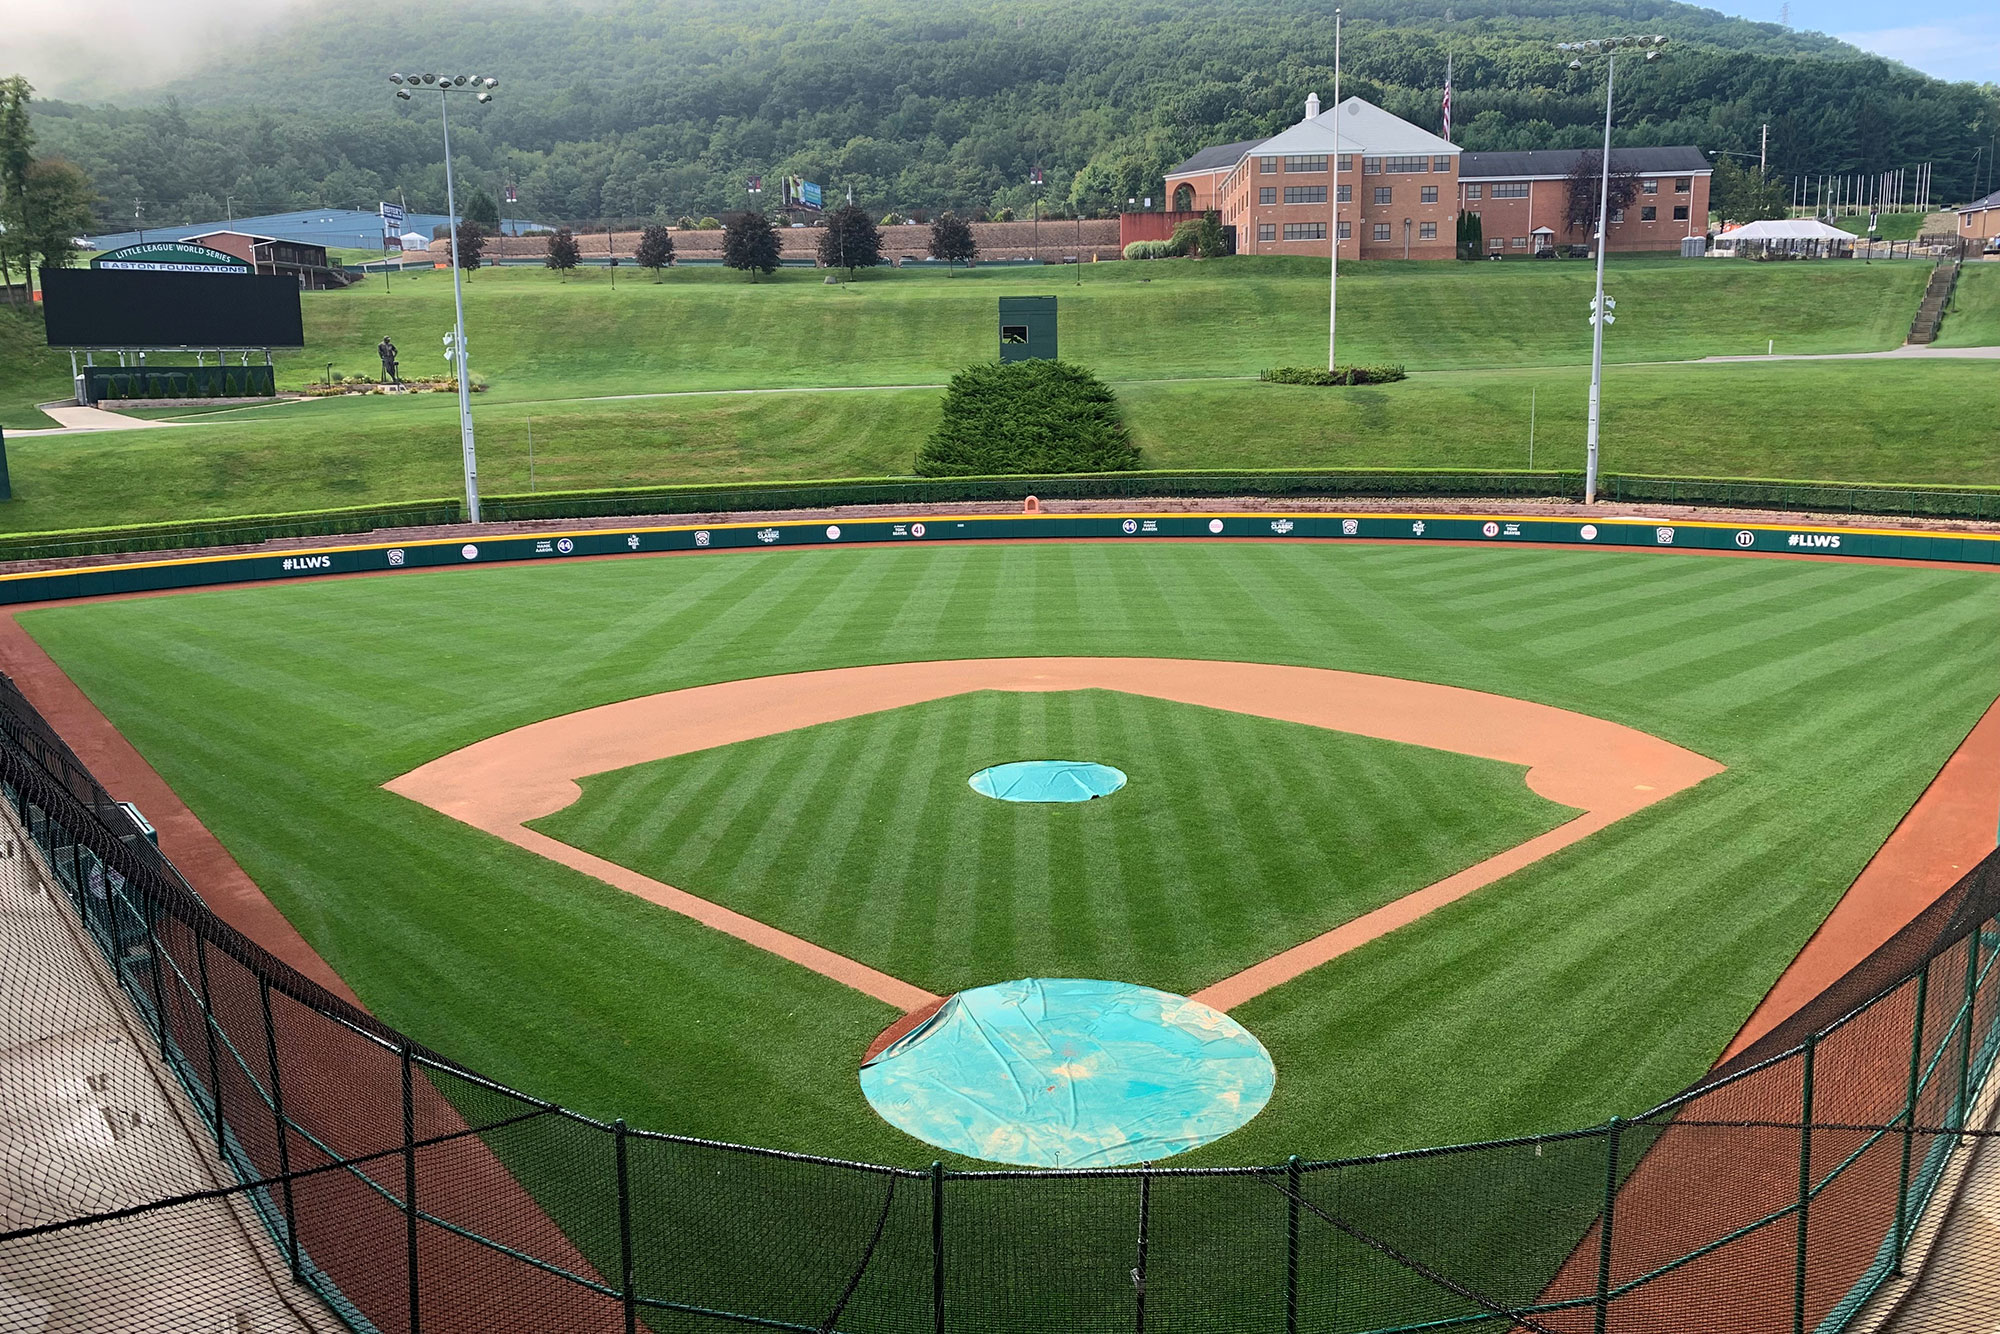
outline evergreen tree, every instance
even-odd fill
[[[469,217],[461,219],[456,232],[458,266],[462,269],[476,269],[481,262],[486,236],[479,223]]]
[[[880,234],[876,224],[862,208],[853,204],[844,204],[826,213],[818,244],[818,258],[821,265],[830,268],[846,268],[850,274],[857,268],[878,266],[883,263]]]
[[[569,227],[563,227],[548,236],[545,263],[547,267],[562,272],[566,278],[567,271],[576,267],[580,257],[579,245]]]
[[[724,229],[723,246],[724,263],[727,267],[751,273],[754,282],[757,273],[770,274],[779,266],[780,240],[768,216],[759,210],[734,215]]]
[[[920,451],[914,469],[919,476],[944,476],[1121,471],[1137,468],[1141,461],[1112,390],[1089,371],[1073,364],[1043,358],[1013,362],[974,364],[953,377],[947,389],[940,422]]]
[[[0,283],[6,287],[10,302],[14,302],[12,268],[17,260],[32,288],[25,228],[18,222],[26,190],[26,174],[33,161],[33,132],[28,108],[33,89],[24,78],[17,75],[0,80],[0,226],[6,226],[6,233],[0,233]]]
[[[931,224],[930,243],[931,258],[943,258],[950,264],[964,263],[969,264],[977,257],[978,248],[969,224],[952,212],[943,213]]]
[[[1718,157],[1710,183],[1710,206],[1726,223],[1737,224],[1788,216],[1789,206],[1784,184],[1725,155]]]
[[[486,235],[498,235],[501,231],[499,206],[493,195],[482,187],[474,190],[467,199],[462,215],[463,219],[476,224]]]
[[[675,248],[671,230],[664,225],[654,224],[644,228],[636,249],[635,260],[638,265],[653,270],[658,281],[659,271],[674,262]]]

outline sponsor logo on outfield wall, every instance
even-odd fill
[[[289,572],[305,572],[323,570],[331,570],[333,563],[332,557],[328,555],[285,558],[282,562],[283,570]]]
[[[1840,535],[1819,533],[1794,533],[1788,535],[1787,546],[1797,548],[1838,549],[1841,543]]]

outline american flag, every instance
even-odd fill
[[[1452,131],[1451,56],[1448,56],[1447,71],[1442,100],[1442,116],[1443,122],[1442,137],[1450,142]]]

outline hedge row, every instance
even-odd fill
[[[1295,385],[1320,386],[1340,386],[1390,383],[1407,379],[1407,373],[1401,363],[1375,366],[1346,366],[1331,370],[1317,367],[1280,367],[1260,371],[1259,379],[1268,382]]]
[[[455,500],[423,500],[395,506],[359,507],[256,516],[242,516],[141,525],[0,535],[0,561],[51,559],[73,556],[246,545],[282,538],[364,533],[378,529],[456,523],[463,517],[463,506]]]
[[[1725,508],[1771,509],[1888,516],[2000,520],[2000,487],[1961,486],[1899,487],[1890,485],[1782,479],[1730,479],[1632,475],[1604,475],[1600,477],[1600,499],[1609,501],[1667,503]]]

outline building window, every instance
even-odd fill
[[[1272,205],[1276,203],[1277,187],[1259,187],[1259,205]]]
[[[1688,205],[1675,205],[1673,211],[1673,216],[1674,220],[1684,221],[1689,219],[1690,211]]]
[[[1616,225],[1624,223],[1625,218],[1625,212],[1623,208],[1611,210],[1609,222]]]
[[[1258,223],[1257,239],[1261,242],[1267,242],[1276,240],[1276,224],[1272,223]]]
[[[1490,197],[1494,199],[1524,199],[1529,197],[1530,187],[1528,181],[1520,182],[1496,182],[1490,186]]]
[[[1392,239],[1391,224],[1377,223],[1373,225],[1373,239],[1378,242],[1386,242]]]
[[[1349,184],[1342,184],[1337,186],[1337,203],[1351,203],[1353,196],[1353,186]]]
[[[1342,221],[1338,223],[1337,239],[1344,241],[1352,239],[1352,223],[1348,221]]]
[[[1363,164],[1364,174],[1369,175],[1381,174],[1383,159],[1379,157],[1363,157]]]
[[[1322,222],[1311,222],[1309,223],[1284,223],[1284,239],[1289,241],[1326,239],[1326,224]]]
[[[1378,205],[1389,205],[1392,201],[1392,187],[1374,187],[1373,192],[1373,204]]]
[[[1390,173],[1423,173],[1429,171],[1431,159],[1427,156],[1393,156],[1385,159],[1385,170]]]
[[[1489,249],[1494,252],[1499,252],[1504,248],[1505,242],[1503,238],[1497,236],[1489,239]]]
[[[1510,239],[1510,245],[1512,249],[1527,249],[1529,238],[1524,236],[1517,236]]]
[[[1284,187],[1284,204],[1303,204],[1326,203],[1327,191],[1325,185],[1311,186]]]
[[[1327,155],[1289,155],[1284,158],[1284,170],[1288,173],[1310,173],[1325,172],[1327,165]]]
[[[1275,174],[1278,170],[1278,158],[1274,156],[1260,156],[1259,161],[1259,174]]]
[[[1483,187],[1478,184],[1469,184],[1465,186],[1464,196],[1467,201],[1481,201]]]
[[[1648,179],[1642,181],[1641,191],[1646,194],[1658,194],[1659,184],[1658,179]]]
[[[1437,224],[1433,222],[1419,222],[1418,227],[1418,240],[1435,240],[1437,236]]]
[[[1440,155],[1433,158],[1432,169],[1434,173],[1447,174],[1451,171],[1451,160],[1449,156]]]
[[[1420,202],[1426,204],[1436,204],[1439,200],[1439,186],[1423,186],[1420,191]]]
[[[1683,194],[1690,192],[1692,183],[1692,177],[1677,177],[1675,180],[1675,192]]]
[[[1339,154],[1337,166],[1339,172],[1351,172],[1353,169],[1353,154]]]

